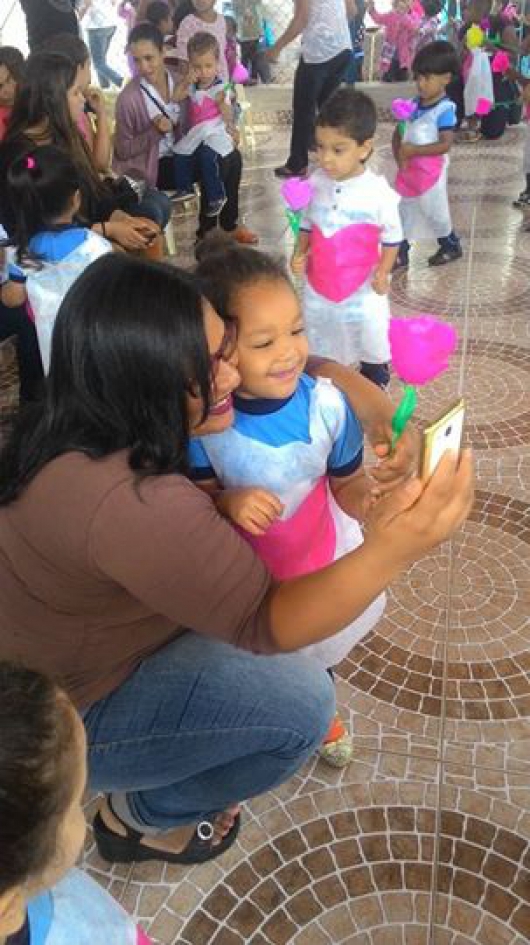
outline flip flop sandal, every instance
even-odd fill
[[[216,858],[221,855],[233,845],[239,833],[241,819],[238,813],[230,830],[218,845],[213,846],[214,824],[209,820],[203,820],[198,824],[192,837],[184,850],[177,853],[150,848],[141,842],[145,835],[139,832],[120,821],[126,832],[126,836],[122,836],[114,832],[106,825],[98,811],[93,823],[94,836],[99,854],[105,860],[112,863],[121,863],[142,862],[154,860],[183,865],[199,864]]]

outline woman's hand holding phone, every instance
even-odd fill
[[[366,520],[366,545],[377,543],[378,553],[405,567],[419,559],[452,535],[458,529],[468,516],[474,500],[474,466],[471,450],[465,450],[460,454],[450,451],[444,454],[429,481],[425,484],[418,478],[414,478],[381,498],[372,509]]]

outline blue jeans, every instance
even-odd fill
[[[93,63],[97,73],[99,83],[102,89],[108,88],[111,83],[121,88],[124,78],[108,65],[106,59],[112,39],[116,30],[115,26],[109,27],[93,28],[87,29],[88,43]]]
[[[168,224],[171,214],[171,203],[167,195],[163,193],[156,188],[147,187],[137,205],[129,211],[131,216],[144,217],[151,220],[159,225],[163,231]]]
[[[175,180],[177,189],[191,192],[194,188],[194,182],[198,173],[203,187],[207,203],[212,204],[225,199],[225,189],[221,175],[220,166],[220,157],[212,148],[205,144],[201,144],[193,154],[189,155],[175,154]]]
[[[200,821],[204,817],[221,811],[238,801],[262,794],[288,780],[315,751],[327,733],[335,708],[334,687],[327,673],[303,655],[258,656],[223,643],[188,631],[144,661],[137,671],[111,694],[91,706],[84,716],[88,740],[89,782],[92,789],[112,793],[113,808],[129,825],[150,833]]]

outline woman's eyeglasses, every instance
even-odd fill
[[[225,326],[225,332],[220,347],[214,354],[210,355],[210,364],[212,375],[216,374],[221,361],[229,361],[235,351],[237,344],[237,326],[235,322],[227,322]]]

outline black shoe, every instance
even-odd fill
[[[308,172],[308,168],[306,167],[298,171],[292,170],[287,164],[280,167],[275,168],[274,172],[275,176],[281,179],[287,179],[293,177],[305,177]]]
[[[460,244],[450,248],[446,247],[440,247],[436,253],[428,259],[428,265],[432,267],[438,267],[457,260],[461,258],[463,254]]]
[[[98,852],[102,858],[111,863],[122,863],[143,862],[155,860],[171,863],[186,865],[200,864],[216,858],[221,855],[233,845],[239,833],[241,818],[238,813],[231,828],[219,844],[212,846],[214,827],[212,822],[205,820],[198,824],[186,848],[180,853],[165,852],[141,843],[144,835],[121,822],[127,834],[123,837],[108,828],[98,811],[93,823],[94,836]]]
[[[513,201],[512,205],[516,208],[525,208],[530,206],[530,191],[525,190],[520,193],[517,199]]]

